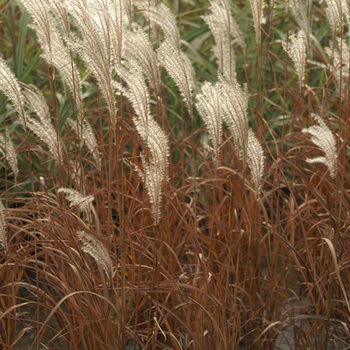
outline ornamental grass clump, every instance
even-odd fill
[[[345,349],[350,340],[347,324],[349,324],[350,257],[350,174],[349,170],[350,128],[348,2],[263,1],[201,0],[196,1],[142,0],[25,0],[6,2],[0,10],[0,349],[76,349],[83,350],[166,349]]]

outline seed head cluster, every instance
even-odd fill
[[[310,159],[307,159],[307,162],[312,163],[323,163],[328,167],[331,177],[335,179],[337,168],[337,155],[336,142],[334,137],[330,130],[320,116],[313,114],[313,117],[318,124],[302,130],[303,132],[312,135],[311,140],[320,150],[324,152],[325,156],[323,157],[318,157]]]

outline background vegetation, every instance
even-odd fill
[[[8,349],[349,349],[350,239],[349,98],[350,60],[347,1],[269,1],[263,4],[261,39],[258,43],[251,7],[262,5],[259,1],[212,1],[222,7],[227,3],[246,46],[226,33],[233,55],[230,60],[236,72],[230,77],[224,75],[213,49],[216,44],[205,18],[213,9],[208,1],[162,1],[174,14],[181,41],[180,47],[194,68],[195,80],[189,102],[163,62],[159,65],[161,80],[160,89],[155,88],[149,78],[145,80],[150,94],[150,118],[163,130],[142,136],[138,106],[135,96],[143,100],[145,95],[134,93],[132,78],[138,75],[127,48],[139,47],[124,41],[120,56],[98,27],[96,33],[104,38],[106,52],[91,62],[81,45],[94,30],[83,33],[83,23],[76,9],[69,9],[69,32],[55,12],[48,14],[62,37],[63,52],[57,51],[50,58],[38,39],[40,22],[32,26],[33,7],[38,6],[48,13],[57,1],[28,1],[0,1],[0,45],[2,57],[16,78],[25,97],[15,100],[6,87],[11,79],[1,64],[0,107],[0,181],[2,209],[0,243],[0,348]],[[226,80],[247,100],[247,122],[263,152],[263,177],[259,172],[259,160],[246,161],[240,153],[229,122],[224,123],[217,163],[212,141],[198,107],[198,99],[206,82],[219,84]],[[114,6],[123,3],[122,29],[110,26],[110,33],[144,31],[160,61],[160,47],[167,39],[167,22],[162,26],[147,12],[153,1],[110,1]],[[150,178],[158,180],[160,195],[147,180],[147,166],[156,171],[161,166],[153,154],[152,141],[162,140],[166,134],[167,160],[165,175],[155,172]],[[49,106],[47,120],[30,104],[38,93],[30,84],[36,86]],[[319,144],[310,132],[318,123],[312,114],[320,115],[329,133],[323,135],[318,128]],[[305,33],[296,56],[292,54],[294,36],[300,29]],[[105,53],[111,69],[104,79],[96,68],[102,62]],[[105,1],[93,2],[103,15]],[[321,162],[308,164],[307,159],[322,156]],[[248,145],[260,160],[259,147]],[[70,64],[60,65],[66,51]],[[80,86],[74,77],[74,66],[79,73]],[[306,73],[301,77],[297,68],[304,65]],[[75,0],[85,11],[87,2]],[[299,54],[305,48],[305,65]],[[41,119],[42,127],[33,132],[35,126]],[[107,101],[108,91],[112,92],[112,101]],[[12,139],[14,152],[9,148]],[[330,157],[336,162],[333,169]]]

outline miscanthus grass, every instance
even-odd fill
[[[349,332],[350,177],[349,167],[350,141],[349,60],[349,2],[341,1],[306,2],[301,0],[236,2],[231,0],[193,1],[119,0],[25,0],[0,7],[0,175],[0,349],[9,349],[199,349],[312,349],[345,348],[350,341]]]

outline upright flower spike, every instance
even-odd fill
[[[4,155],[10,166],[13,172],[16,179],[17,179],[18,175],[18,166],[17,155],[14,144],[7,130],[6,135],[4,135],[0,134],[0,153]]]
[[[236,81],[232,85],[223,80],[221,80],[221,102],[224,120],[228,126],[233,138],[234,145],[240,157],[245,163],[247,160],[248,136],[248,121],[247,117],[248,99],[247,97]]]
[[[346,87],[350,74],[350,48],[345,39],[338,37],[337,36],[336,41],[335,50],[330,42],[330,47],[326,47],[325,50],[330,60],[330,65],[333,69],[332,73],[340,84],[341,80]],[[337,86],[341,86],[338,83]]]
[[[318,157],[310,159],[306,159],[308,163],[321,163],[325,164],[328,168],[330,172],[331,177],[334,179],[336,175],[337,167],[337,155],[336,142],[334,137],[330,130],[322,119],[318,115],[312,114],[313,118],[315,119],[318,124],[313,126],[309,128],[303,129],[302,132],[311,134],[312,136],[311,141],[317,146],[325,153],[325,157]]]
[[[261,0],[250,0],[250,3],[252,11],[256,36],[256,40],[257,44],[261,44],[261,29],[263,14],[263,1]]]
[[[149,93],[141,67],[136,60],[131,59],[124,63],[126,64],[122,67],[116,70],[121,78],[125,81],[128,87],[129,88],[125,89],[118,85],[120,91],[124,91],[124,97],[125,95],[134,109],[135,113],[140,120],[146,125],[148,121],[150,114],[150,98]]]
[[[68,12],[65,1],[59,0],[48,0],[48,5],[50,9],[58,21],[65,34],[65,35],[68,39],[70,36],[70,23],[69,19]]]
[[[0,204],[0,247],[2,246],[6,252],[8,248],[7,235],[7,230],[5,218],[4,213],[5,208],[4,207],[1,201]]]
[[[192,92],[195,87],[195,81],[193,68],[190,63],[186,56],[169,42],[167,40],[163,42],[158,50],[158,57],[161,64],[167,71],[174,80],[179,89],[187,107],[189,112],[190,116],[193,117],[192,101]]]
[[[152,206],[152,214],[155,224],[159,223],[162,188],[168,177],[168,172],[167,168],[168,164],[169,150],[167,136],[155,121],[150,114],[150,98],[149,93],[142,70],[142,66],[132,58],[125,62],[123,67],[118,68],[117,71],[121,78],[127,83],[128,87],[124,88],[118,84],[119,89],[124,92],[124,94],[134,108],[135,114],[133,120],[137,131],[146,146],[149,150],[150,155],[147,160],[143,154],[141,156],[142,160],[143,170],[131,162],[125,161],[128,164],[132,166],[141,177],[145,184]]]
[[[135,25],[133,31],[128,31],[124,34],[125,40],[126,45],[123,46],[123,57],[128,60],[134,60],[141,67],[143,72],[147,77],[152,89],[154,90],[155,94],[159,96],[161,93],[161,79],[160,75],[159,66],[156,53],[153,49],[151,43],[148,38],[148,35],[139,27]]]
[[[309,21],[307,17],[307,10],[300,0],[290,0],[289,5],[294,17],[299,26],[303,31],[307,38],[309,37],[310,31],[310,26]]]
[[[113,75],[114,60],[120,61],[120,57],[117,58],[112,54],[119,55],[116,51],[121,51],[121,37],[116,38],[114,33],[112,37],[109,33],[113,33],[111,18],[108,11],[112,11],[112,7],[104,7],[98,2],[86,2],[78,0],[71,0],[69,3],[69,11],[73,16],[81,34],[81,38],[76,37],[71,46],[79,53],[88,68],[90,69],[96,80],[102,95],[106,102],[108,110],[111,116],[111,121],[116,122],[117,110],[115,98],[115,89]]]
[[[144,15],[152,22],[159,25],[163,32],[166,40],[178,50],[180,50],[180,36],[176,21],[174,15],[168,7],[162,3],[158,6],[139,6],[144,11]]]
[[[298,75],[299,79],[300,88],[302,88],[304,84],[305,74],[306,54],[305,35],[301,29],[296,36],[294,33],[290,36],[291,42],[289,43],[282,41],[282,45],[284,49],[289,55],[293,62]]]
[[[263,176],[264,170],[264,156],[263,151],[261,145],[251,129],[248,129],[248,157],[247,161],[251,172],[252,179],[254,184],[257,197],[259,196],[261,189],[261,180]]]
[[[232,82],[235,78],[235,67],[231,42],[233,36],[244,51],[246,46],[242,35],[237,24],[233,18],[227,0],[212,0],[210,7],[211,13],[203,17],[206,22],[207,23],[214,38],[215,44],[213,48],[214,53],[217,58],[220,73],[228,82]]]
[[[193,118],[192,102],[192,92],[195,87],[195,74],[190,61],[185,54],[181,51],[180,42],[180,35],[174,15],[168,7],[162,3],[158,6],[151,5],[150,6],[138,4],[139,8],[143,11],[145,17],[149,19],[151,23],[157,24],[163,31],[165,39],[157,51],[157,56],[160,63],[174,80],[179,89],[190,114],[191,118]]]
[[[213,143],[213,147],[215,160],[215,165],[218,165],[220,149],[222,133],[222,119],[221,115],[222,113],[220,97],[220,93],[221,93],[219,84],[213,86],[207,81],[203,86],[200,95],[197,95],[196,107],[208,130],[211,139]]]
[[[16,78],[7,65],[4,59],[0,55],[0,88],[13,104],[16,110],[20,117],[20,120],[23,126],[25,126],[26,116],[25,109],[24,111],[23,96],[19,84]]]
[[[147,161],[143,153],[141,156],[143,168],[143,171],[136,167],[135,168],[144,181],[152,206],[152,214],[155,225],[159,222],[161,214],[162,187],[168,178],[168,166],[169,148],[167,138],[165,134],[158,124],[151,118],[146,126],[142,120],[134,117],[134,122],[137,131],[149,150],[151,155]]]
[[[29,13],[33,21],[33,26],[37,34],[39,43],[43,51],[41,56],[46,60],[48,64],[56,68],[64,81],[68,86],[76,103],[76,108],[78,113],[82,113],[83,107],[82,107],[81,84],[80,77],[75,65],[72,61],[67,47],[63,43],[61,36],[56,26],[50,13],[49,3],[43,0],[22,0]]]
[[[345,16],[346,19],[349,24],[350,20],[350,13],[347,1],[345,0],[326,0],[327,7],[326,8],[326,14],[330,23],[331,28],[334,36],[337,32],[337,31],[343,28],[344,24],[343,17]]]
[[[47,145],[49,149],[51,154],[55,160],[61,164],[63,164],[61,141],[61,138],[57,134],[51,122],[49,111],[49,108],[44,97],[40,91],[35,86],[31,85],[30,88],[23,91],[24,96],[25,106],[35,112],[39,118],[39,120],[35,118],[30,117],[26,114],[26,126],[40,139]]]

